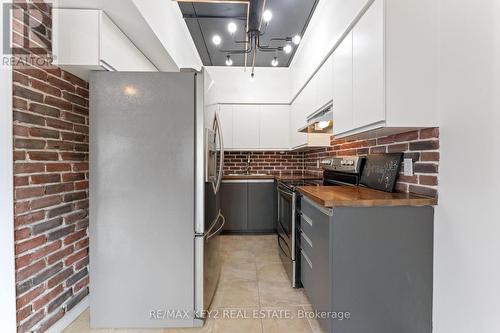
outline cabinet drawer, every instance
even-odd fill
[[[318,220],[328,220],[333,214],[332,210],[311,202],[308,198],[302,196],[301,201],[301,213],[309,218],[313,223],[317,223]]]

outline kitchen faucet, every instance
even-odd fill
[[[251,158],[249,153],[247,156],[247,161],[245,174],[248,175],[250,175],[250,164]]]

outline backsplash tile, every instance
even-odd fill
[[[435,197],[439,196],[438,195],[439,147],[439,128],[431,128],[414,131],[383,137],[377,137],[361,140],[351,140],[339,139],[335,140],[332,136],[331,147],[311,150],[305,152],[304,161],[305,172],[321,175],[323,171],[317,167],[317,161],[327,157],[336,156],[356,155],[363,156],[369,154],[380,153],[403,152],[406,158],[412,158],[414,165],[414,175],[409,177],[403,174],[404,170],[402,165],[396,185],[396,190],[402,192],[407,192]]]
[[[226,175],[232,173],[244,173],[246,169],[248,156],[250,156],[250,172],[254,173],[277,174],[291,173],[296,174],[311,174],[321,176],[323,171],[318,165],[318,161],[327,157],[355,155],[363,156],[368,154],[398,152],[403,152],[405,157],[413,160],[414,176],[404,176],[402,167],[396,185],[396,191],[407,192],[434,197],[438,197],[438,178],[440,154],[439,149],[439,128],[429,128],[382,137],[376,137],[360,140],[332,139],[330,147],[326,148],[319,148],[296,152],[238,152],[232,151],[226,153],[224,171]]]
[[[304,152],[284,152],[268,151],[262,152],[258,151],[250,152],[238,152],[232,151],[227,153],[226,151],[224,169],[224,174],[239,173],[244,173],[246,170],[248,157],[250,157],[250,172],[254,173],[277,174],[296,174],[304,172]]]

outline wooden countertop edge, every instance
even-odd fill
[[[344,199],[340,198],[331,200],[325,199],[311,193],[303,188],[299,187],[298,191],[316,203],[326,208],[345,207],[386,207],[409,206],[437,206],[437,199],[428,197],[414,195],[410,198],[376,199],[377,198],[369,199],[361,199],[357,198],[349,199]],[[380,191],[372,190],[378,192]]]

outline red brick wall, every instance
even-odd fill
[[[13,72],[14,159],[15,203],[15,240],[18,332],[32,331],[43,332],[70,310],[88,294],[88,241],[88,86],[86,82],[56,67],[44,68],[29,66],[17,66]],[[14,40],[21,47],[23,33],[31,41],[50,40],[50,10],[42,3],[36,4],[44,13],[36,13],[29,19],[42,20],[44,25],[35,32],[22,22],[22,16],[14,15]],[[21,5],[26,2],[17,0]]]
[[[352,140],[348,141],[343,139],[336,140],[332,139],[330,148],[311,150],[305,153],[305,170],[309,173],[321,174],[322,170],[317,168],[317,160],[331,156],[358,155],[365,155],[369,153],[404,152],[406,158],[412,158],[414,163],[414,176],[408,177],[403,175],[403,168],[397,180],[396,189],[399,191],[431,196],[437,198],[439,159],[439,128],[431,128],[384,137],[376,138],[376,137],[364,140]]]
[[[244,173],[246,170],[248,156],[250,156],[250,171],[253,173],[278,174],[283,173],[302,173],[304,170],[304,154],[300,152],[226,152],[225,159],[224,172],[225,174],[238,173]]]

